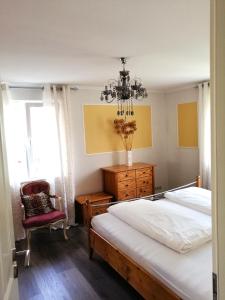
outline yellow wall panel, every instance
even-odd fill
[[[197,106],[197,102],[192,102],[190,103],[185,103],[179,104],[177,105],[178,119],[178,143],[179,147],[198,147],[198,117]]]
[[[115,133],[113,121],[117,118],[117,105],[84,105],[83,109],[84,117],[85,140],[86,148],[86,152],[89,154],[107,152],[117,151],[124,150],[123,144],[119,135]],[[135,131],[133,143],[133,149],[138,148],[152,147],[151,113],[151,106],[134,106],[135,116],[130,119],[136,119],[137,125],[137,131]]]

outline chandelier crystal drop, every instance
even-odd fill
[[[109,103],[114,102],[112,101],[117,100],[118,109],[117,110],[117,115],[122,116],[126,118],[126,116],[134,116],[133,104],[133,100],[139,100],[148,97],[147,90],[142,86],[142,82],[139,78],[135,78],[131,80],[129,75],[129,71],[125,69],[126,58],[121,58],[121,62],[123,66],[123,70],[119,72],[119,80],[109,80],[108,85],[105,85],[105,89],[101,93],[100,100]]]

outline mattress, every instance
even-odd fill
[[[186,300],[212,300],[212,252],[211,241],[194,250],[185,254],[180,254],[145,235],[139,232],[130,226],[109,213],[106,213],[101,215],[95,216],[92,220],[92,225],[93,229],[112,244],[118,248],[124,253],[130,257],[147,271],[156,277],[183,299]],[[199,218],[209,218],[209,216],[207,215],[179,205],[165,200],[158,200],[165,202],[165,206],[170,205],[177,205],[188,213],[194,214]]]

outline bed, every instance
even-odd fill
[[[141,294],[144,299],[169,300],[181,299],[186,300],[212,300],[212,294],[211,285],[212,280],[211,275],[212,274],[211,245],[210,241],[204,243],[200,246],[186,253],[181,254],[169,248],[156,240],[149,237],[111,213],[105,213],[101,215],[92,217],[92,209],[90,204],[87,204],[88,212],[90,217],[89,230],[90,259],[95,251],[99,255],[106,261]],[[211,216],[205,212],[190,207],[190,201],[184,201],[183,205],[167,199],[161,199],[156,202],[166,208],[180,209],[178,210],[185,215],[192,215],[197,220],[203,222],[211,222]]]

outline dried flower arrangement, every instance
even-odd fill
[[[136,121],[134,120],[127,122],[126,120],[122,119],[115,119],[114,122],[114,127],[115,129],[117,134],[119,134],[122,140],[126,151],[131,151],[133,142],[133,137],[134,133],[137,129],[136,125]]]

